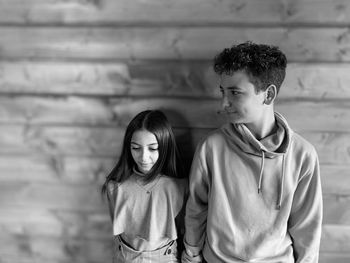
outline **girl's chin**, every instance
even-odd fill
[[[148,167],[138,166],[138,170],[142,173],[148,173],[152,168],[153,167]]]

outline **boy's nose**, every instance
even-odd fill
[[[223,109],[228,108],[232,106],[231,102],[228,100],[227,96],[224,96],[222,99],[222,107]]]

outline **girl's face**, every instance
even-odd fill
[[[139,171],[145,174],[149,172],[157,161],[159,157],[158,142],[154,134],[146,130],[138,130],[133,133],[131,140],[131,152],[133,159],[136,164]]]

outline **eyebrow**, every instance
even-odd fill
[[[225,89],[232,90],[239,90],[241,89],[235,86],[230,86]],[[224,89],[221,85],[219,86],[220,90],[224,90]]]
[[[135,142],[131,141],[131,144],[135,144],[139,146],[143,146],[142,145]],[[158,143],[150,143],[152,144],[147,144],[147,146],[158,145]]]

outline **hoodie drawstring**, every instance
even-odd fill
[[[263,174],[264,166],[265,157],[265,153],[262,149],[261,154],[262,152],[262,157],[260,171],[259,179],[258,188],[258,195],[261,191],[262,178]]]
[[[284,186],[285,170],[285,154],[283,154],[282,167],[282,173],[280,185],[279,197],[278,200],[277,209],[280,210],[282,201]]]
[[[282,165],[282,173],[280,183],[280,187],[278,199],[277,204],[277,209],[280,210],[282,201],[283,194],[284,188],[285,170],[285,154],[283,154]],[[261,162],[259,179],[258,188],[258,195],[261,191],[262,181],[264,167],[265,161],[265,153],[262,149],[261,154],[262,152]]]

